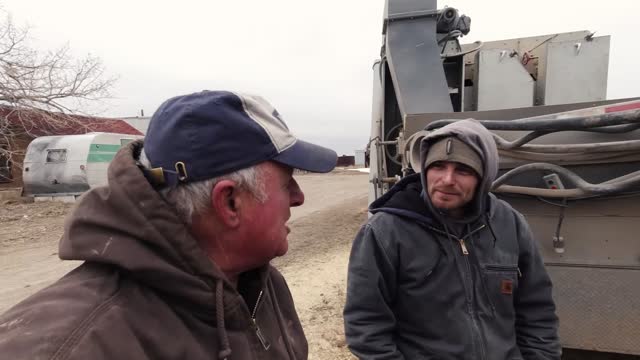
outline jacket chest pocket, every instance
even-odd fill
[[[497,312],[503,314],[514,315],[514,297],[517,291],[519,275],[519,270],[517,265],[499,264],[488,264],[484,266],[484,273],[488,294]]]

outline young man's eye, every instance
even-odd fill
[[[456,172],[462,175],[469,176],[474,174],[474,172],[472,169],[464,167],[465,168],[460,168],[456,169]]]

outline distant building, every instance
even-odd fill
[[[355,158],[356,157],[352,156],[342,155],[344,156],[339,156],[337,160],[337,165],[335,166],[342,167],[354,166],[355,162]]]
[[[366,167],[365,150],[355,150],[355,166],[364,167]]]
[[[140,132],[145,135],[147,131],[151,117],[139,116],[135,116],[137,117],[123,117],[122,120],[126,121],[126,122]]]

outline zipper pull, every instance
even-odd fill
[[[257,312],[259,305],[263,295],[264,291],[261,290],[256,301],[256,303],[252,312],[251,316],[251,320],[253,324],[253,327],[260,342],[265,350],[269,350],[269,349],[271,345],[269,341],[265,338],[260,329],[258,325],[256,320]]]
[[[259,340],[265,350],[269,350],[269,349],[271,345],[269,341],[265,338],[260,329],[255,319],[252,319],[254,329]]]
[[[520,277],[522,277],[522,273],[519,267],[517,269],[518,277],[522,278]]]
[[[467,248],[463,239],[459,239],[460,247],[461,245],[462,253],[465,255],[469,255],[469,252]]]

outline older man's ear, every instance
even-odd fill
[[[242,200],[240,195],[240,191],[235,182],[230,180],[222,180],[215,185],[211,192],[211,207],[214,211],[215,215],[224,226],[231,228],[237,228],[240,224],[240,220],[239,211],[242,205]]]

